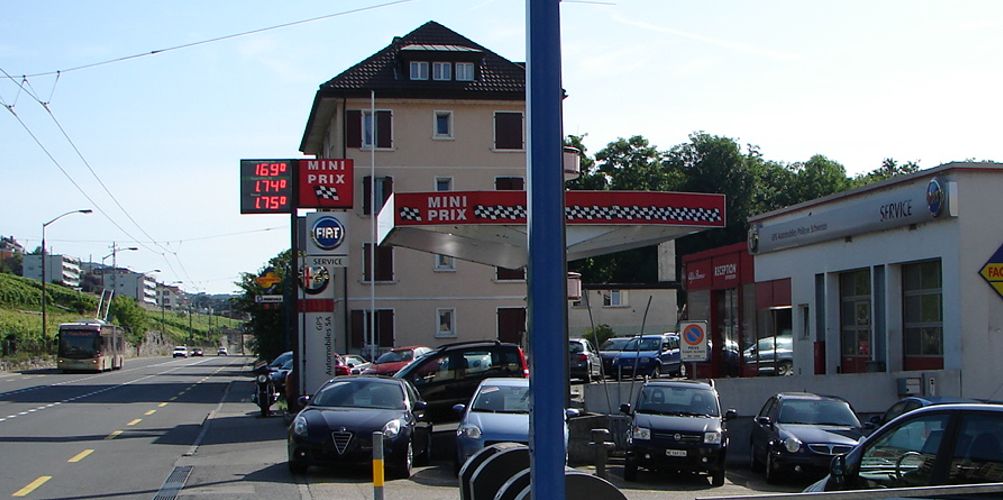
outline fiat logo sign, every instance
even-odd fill
[[[310,234],[317,247],[324,250],[333,250],[340,246],[344,240],[346,231],[341,222],[336,218],[332,216],[325,216],[319,218],[315,221],[310,229]]]

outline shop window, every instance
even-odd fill
[[[625,291],[617,290],[607,290],[602,293],[603,299],[603,307],[622,307],[627,306],[627,295]]]
[[[788,306],[776,306],[758,311],[758,318],[760,337],[755,345],[746,347],[743,353],[743,361],[746,366],[755,368],[755,374],[759,376],[784,376],[793,375],[794,371],[792,316],[792,308]]]
[[[870,271],[866,269],[847,272],[839,274],[840,305],[841,371],[845,373],[860,372],[866,371],[867,363],[871,356],[871,327],[872,315]]]
[[[943,316],[941,262],[936,260],[902,266],[903,331],[904,353],[904,368],[908,370],[939,369],[943,368]]]

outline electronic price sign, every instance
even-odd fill
[[[293,209],[292,203],[293,185],[293,165],[298,160],[240,160],[240,214],[289,214]]]

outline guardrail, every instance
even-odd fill
[[[751,495],[698,497],[697,500],[803,500],[807,498],[814,499],[862,500],[894,498],[939,498],[947,496],[966,495],[988,495],[1003,493],[1003,483],[984,483],[980,484],[952,485],[862,490],[856,490],[825,492],[793,493]]]

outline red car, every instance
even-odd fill
[[[381,355],[363,372],[364,374],[383,375],[391,376],[415,359],[432,350],[431,348],[423,346],[406,346],[395,348]]]

